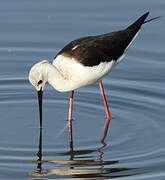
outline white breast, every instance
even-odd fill
[[[98,65],[90,67],[91,66],[85,66],[76,61],[75,59],[59,55],[53,62],[53,64],[60,72],[66,80],[70,81],[71,86],[74,89],[84,86],[90,85],[95,83],[102,79],[106,74],[110,72],[115,64],[116,64],[115,61],[107,62],[103,62]]]

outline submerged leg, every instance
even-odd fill
[[[70,98],[69,111],[69,126],[71,126],[72,119],[72,115],[73,103],[73,99],[74,91],[71,91]]]
[[[111,120],[111,116],[108,106],[105,95],[102,83],[102,81],[100,81],[99,84],[101,93],[103,100],[103,101],[105,108],[107,117],[107,121],[110,121]]]

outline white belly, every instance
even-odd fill
[[[89,85],[94,84],[102,79],[105,75],[111,71],[113,67],[116,63],[115,61],[107,62],[103,62],[98,65],[90,67],[91,66],[85,66],[79,63],[76,60],[60,55],[53,61],[53,64],[60,72],[66,80],[70,82],[70,87],[73,87],[71,88],[76,89],[80,87]]]

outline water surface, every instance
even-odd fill
[[[73,0],[67,1],[31,1],[19,0],[11,1],[7,0],[1,2],[0,11],[0,60],[0,113],[1,117],[0,136],[0,179],[6,180],[13,179],[96,179],[143,180],[160,180],[165,178],[165,133],[164,129],[165,125],[164,116],[165,98],[164,71],[165,67],[164,56],[164,32],[165,2],[159,0],[133,1],[129,0],[112,2],[108,1],[77,1]],[[32,65],[40,60],[47,59],[51,62],[59,50],[71,40],[83,36],[100,34],[124,28],[148,10],[151,12],[150,17],[162,15],[162,18],[144,26],[135,42],[131,45],[125,58],[103,81],[108,102],[112,115],[112,119],[106,136],[104,138],[106,118],[98,84],[92,86],[81,88],[75,92],[75,96],[72,129],[65,128],[68,114],[69,93],[61,93],[57,92],[47,84],[44,92],[43,113],[43,130],[39,130],[39,117],[36,90],[28,83],[28,73]],[[72,132],[72,142],[68,132]]]

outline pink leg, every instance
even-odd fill
[[[73,103],[73,99],[74,91],[71,91],[70,98],[69,111],[69,126],[71,126],[72,122],[72,115]]]
[[[107,120],[105,124],[104,135],[102,139],[101,138],[101,142],[103,145],[107,145],[106,144],[104,141],[107,135],[108,130],[110,121],[111,120],[107,118]]]
[[[69,126],[69,134],[70,148],[70,152],[73,153],[73,141],[72,128],[72,120],[71,123]]]
[[[102,86],[102,81],[100,81],[99,84],[101,93],[103,100],[103,101],[105,108],[107,117],[107,121],[110,121],[111,119],[111,114],[110,114],[108,106],[104,92],[103,85]]]

